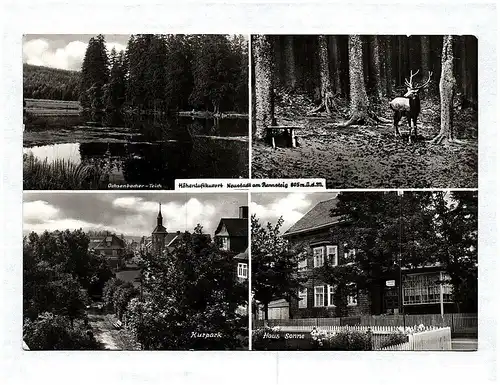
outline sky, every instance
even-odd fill
[[[105,230],[127,236],[149,236],[156,225],[159,203],[161,201],[162,207],[163,224],[169,232],[192,230],[199,223],[203,226],[204,232],[213,236],[221,217],[238,217],[240,206],[248,206],[248,198],[247,193],[188,194],[184,193],[75,193],[25,192],[23,196],[23,233],[62,230],[72,230],[81,228],[85,231],[92,230]]]
[[[306,213],[314,207],[318,202],[335,198],[338,194],[335,192],[302,193],[275,193],[268,192],[264,193],[252,193],[251,197],[250,212],[253,216],[254,213],[261,223],[271,222],[272,224],[276,223],[280,216],[283,216],[284,223],[281,230],[284,232],[294,224]]]
[[[80,70],[89,39],[98,34],[54,34],[38,35],[30,34],[23,37],[23,63],[54,68],[70,70]],[[125,50],[130,35],[105,35],[107,49],[110,51],[113,47],[118,51]]]

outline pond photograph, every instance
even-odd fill
[[[174,189],[176,179],[199,178],[249,178],[248,69],[248,37],[240,35],[25,35],[23,41],[23,186],[25,190],[53,189],[58,190],[124,188],[155,189]]]

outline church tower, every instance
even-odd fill
[[[165,239],[167,235],[167,231],[163,224],[163,219],[161,211],[161,203],[159,203],[159,210],[157,218],[157,224],[155,228],[152,233],[152,240],[153,252],[156,254],[160,254],[165,247]]]

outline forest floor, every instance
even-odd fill
[[[461,144],[434,145],[427,142],[439,133],[440,126],[440,109],[439,100],[422,98],[422,109],[418,122],[418,141],[408,144],[408,128],[406,119],[402,120],[399,126],[402,137],[395,138],[392,123],[381,123],[376,126],[360,126],[338,127],[347,120],[348,106],[346,100],[337,100],[338,112],[331,117],[324,113],[307,115],[315,106],[311,99],[303,95],[289,95],[281,92],[276,100],[276,114],[278,125],[297,125],[304,128],[296,130],[295,134],[298,138],[298,148],[285,148],[285,138],[276,138],[276,149],[261,141],[254,141],[252,149],[252,178],[326,178],[327,188],[475,188],[478,184],[478,165],[477,112],[470,109],[462,110],[455,108],[454,127],[456,137],[462,140]],[[387,102],[382,102],[378,115],[392,121],[392,114]]]

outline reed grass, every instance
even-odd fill
[[[106,171],[95,166],[79,164],[63,159],[59,159],[49,162],[47,159],[41,160],[35,157],[32,153],[23,154],[23,188],[26,190],[54,190],[61,189],[65,190],[78,189],[96,189],[103,188],[106,184],[107,175]]]

